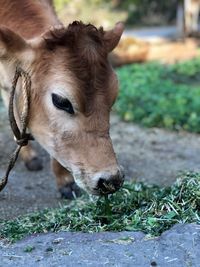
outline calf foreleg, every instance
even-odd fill
[[[54,159],[52,159],[52,168],[55,175],[58,188],[59,191],[61,195],[61,197],[69,199],[73,199],[80,196],[81,193],[79,187],[75,184],[74,179],[70,172],[62,166],[59,162]]]
[[[26,146],[22,147],[21,151],[20,152],[20,156],[24,162],[28,170],[33,171],[38,171],[42,169],[43,167],[41,161],[41,160],[38,156],[37,152],[33,149],[30,143]]]

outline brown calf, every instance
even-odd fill
[[[30,117],[28,125],[29,130],[38,142],[48,151],[52,158],[52,166],[56,177],[59,190],[63,196],[71,198],[73,195],[72,191],[77,191],[74,181],[81,187],[92,194],[105,194],[112,193],[120,188],[124,180],[124,176],[117,162],[109,134],[109,113],[117,95],[118,85],[116,76],[108,61],[108,54],[117,46],[123,31],[123,25],[119,22],[112,31],[105,31],[101,28],[97,29],[92,25],[86,25],[80,22],[74,22],[65,28],[56,16],[50,0],[0,0],[0,85],[4,102],[8,105],[11,83],[16,67],[19,66],[30,74],[32,82],[30,110]],[[29,169],[39,169],[40,167],[36,152],[29,146],[23,148],[21,155]],[[23,105],[22,93],[19,86],[17,90],[17,95],[15,101],[16,117]]]

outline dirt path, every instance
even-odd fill
[[[174,133],[159,129],[144,129],[132,124],[128,124],[120,121],[116,115],[112,115],[112,122],[111,133],[116,153],[119,159],[120,164],[124,166],[127,179],[135,179],[163,185],[167,185],[172,183],[180,171],[187,170],[200,171],[200,136],[194,134],[182,133]],[[48,155],[40,148],[42,159],[44,163],[44,170],[39,172],[31,172],[27,171],[20,159],[10,177],[9,183],[6,189],[0,195],[0,220],[7,218],[12,218],[25,213],[39,209],[43,209],[47,207],[57,207],[61,201],[57,192],[54,178],[51,173]],[[5,111],[0,102],[0,177],[4,174],[8,158],[15,146],[8,124]]]

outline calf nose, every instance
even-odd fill
[[[104,177],[99,178],[97,185],[97,189],[101,195],[104,195],[111,194],[120,189],[121,186],[123,185],[124,179],[125,176],[123,171],[121,170],[119,171],[118,171],[116,175],[113,175],[109,178],[102,178]]]

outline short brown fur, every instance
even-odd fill
[[[110,73],[110,69],[107,58],[108,52],[107,52],[104,40],[104,31],[102,27],[98,29],[94,26],[90,24],[84,24],[81,22],[75,21],[66,28],[56,29],[52,31],[48,32],[48,35],[44,37],[46,45],[49,50],[56,50],[59,46],[67,48],[66,58],[66,62],[68,62],[69,69],[70,69],[76,80],[77,85],[79,89],[79,99],[83,108],[83,112],[87,115],[89,115],[94,111],[93,105],[96,104],[94,100],[96,94],[105,95],[107,94],[107,90],[109,77]],[[105,100],[109,98],[106,96]]]

